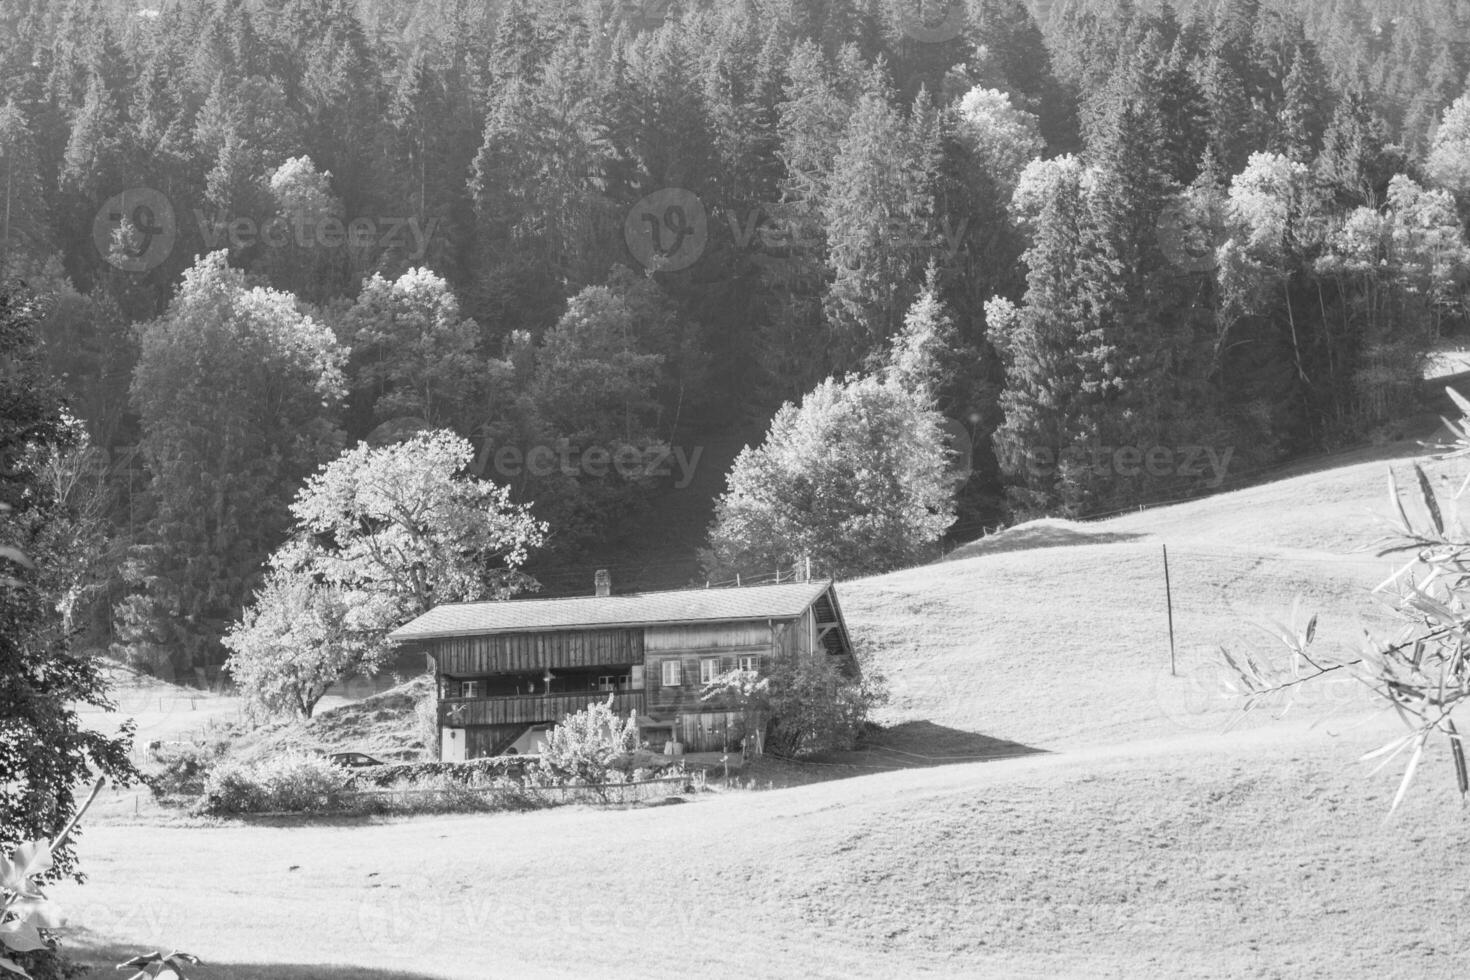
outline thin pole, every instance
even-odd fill
[[[1163,545],[1163,560],[1165,581],[1171,664],[1171,676],[1177,676],[1175,639],[1172,609],[1172,595],[1167,552],[1167,545]]]

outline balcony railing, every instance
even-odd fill
[[[439,701],[439,722],[442,727],[522,723],[556,723],[567,715],[580,711],[593,704],[606,702],[610,692],[583,692],[472,698],[446,698]],[[642,713],[645,709],[644,691],[629,691],[614,694],[613,709],[624,716],[633,710]]]

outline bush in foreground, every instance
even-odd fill
[[[225,815],[272,812],[306,812],[341,809],[349,778],[347,773],[322,757],[307,755],[288,755],[252,763],[225,761],[210,772],[197,811],[208,815]]]

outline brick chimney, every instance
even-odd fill
[[[611,581],[608,569],[598,569],[595,574],[594,585],[595,583],[595,596],[602,597],[610,596],[611,588]]]

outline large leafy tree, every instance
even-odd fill
[[[352,346],[355,388],[376,423],[409,416],[435,427],[444,426],[467,431],[484,375],[478,355],[480,332],[476,321],[462,316],[457,299],[445,280],[424,268],[413,268],[392,282],[376,274],[363,282],[359,296],[338,321],[339,335]]]
[[[76,785],[94,771],[125,780],[137,775],[128,758],[133,727],[129,721],[113,737],[82,726],[77,707],[111,708],[99,662],[74,648],[63,608],[89,555],[83,551],[90,539],[82,530],[85,519],[47,475],[59,457],[71,451],[80,438],[79,426],[64,413],[57,386],[47,378],[34,327],[38,311],[22,292],[0,291],[0,851],[6,852],[25,839],[55,836],[74,810]],[[75,857],[70,841],[57,851],[53,876],[75,871]]]
[[[296,535],[272,556],[267,581],[224,642],[232,651],[227,667],[255,706],[265,711],[308,717],[326,688],[346,675],[375,672],[388,654],[387,634],[402,623],[444,602],[504,599],[538,584],[520,568],[545,538],[546,525],[532,518],[529,507],[512,503],[508,490],[468,472],[475,453],[468,441],[446,430],[419,432],[400,443],[379,447],[359,443],[308,480],[292,505]]]
[[[117,609],[123,651],[135,661],[182,668],[216,660],[219,638],[248,598],[264,559],[287,531],[290,490],[341,444],[333,413],[342,395],[345,353],[327,328],[299,310],[290,295],[248,285],[242,273],[229,267],[222,251],[201,258],[189,272],[165,315],[143,327],[130,397],[142,423],[141,453],[148,467],[147,522],[129,560],[128,574],[136,589]]]
[[[768,571],[810,558],[819,573],[848,576],[885,570],[926,559],[953,520],[953,482],[939,417],[927,400],[895,382],[870,377],[824,381],[797,405],[787,403],[777,413],[761,446],[742,450],[730,471],[727,492],[718,500],[706,563],[714,570]]]

